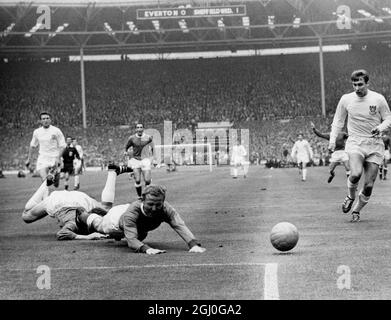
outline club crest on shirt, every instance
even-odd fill
[[[373,105],[372,105],[370,106],[369,107],[369,114],[372,115],[376,115],[377,106]]]

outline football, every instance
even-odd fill
[[[284,252],[293,249],[296,245],[299,239],[299,234],[296,226],[288,222],[280,222],[273,227],[271,231],[270,238],[271,244],[272,242],[273,247],[280,251]]]

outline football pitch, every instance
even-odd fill
[[[342,167],[338,167],[333,183],[327,184],[328,172],[327,167],[309,168],[307,182],[300,181],[297,169],[267,169],[252,165],[247,178],[231,179],[229,167],[219,167],[210,172],[205,168],[180,168],[177,172],[167,173],[163,168],[152,171],[153,183],[165,184],[168,188],[167,199],[179,212],[188,226],[207,251],[202,254],[189,253],[185,242],[166,224],[151,232],[145,242],[153,247],[167,250],[165,254],[151,256],[130,252],[125,240],[117,241],[109,239],[92,241],[57,241],[55,237],[58,227],[55,219],[47,217],[32,224],[25,224],[21,218],[24,205],[40,183],[39,178],[8,176],[0,182],[0,299],[62,299],[199,300],[262,300],[266,299],[301,300],[335,299],[340,300],[373,299],[391,299],[391,181],[376,181],[373,194],[368,205],[363,209],[360,223],[350,223],[350,214],[341,214],[341,204],[346,194],[346,178]],[[278,252],[270,243],[270,231],[275,224],[283,221],[293,223],[298,229],[300,236],[297,246],[288,253]],[[81,178],[81,190],[99,200],[107,172],[86,172]],[[130,181],[126,173],[117,178],[115,204],[122,204],[136,199],[134,181]],[[40,277],[45,273],[41,270],[49,271],[50,276],[45,288],[40,287]]]

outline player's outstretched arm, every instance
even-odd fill
[[[100,232],[96,232],[86,235],[80,235],[76,234],[75,240],[96,240],[105,239],[109,237],[109,235],[98,233]]]

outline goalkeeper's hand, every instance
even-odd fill
[[[197,245],[193,246],[189,251],[189,252],[194,253],[202,253],[206,251],[206,249],[201,247]]]
[[[156,249],[152,248],[148,248],[146,251],[146,254],[150,255],[161,254],[159,253],[164,253],[167,251],[165,250]]]

